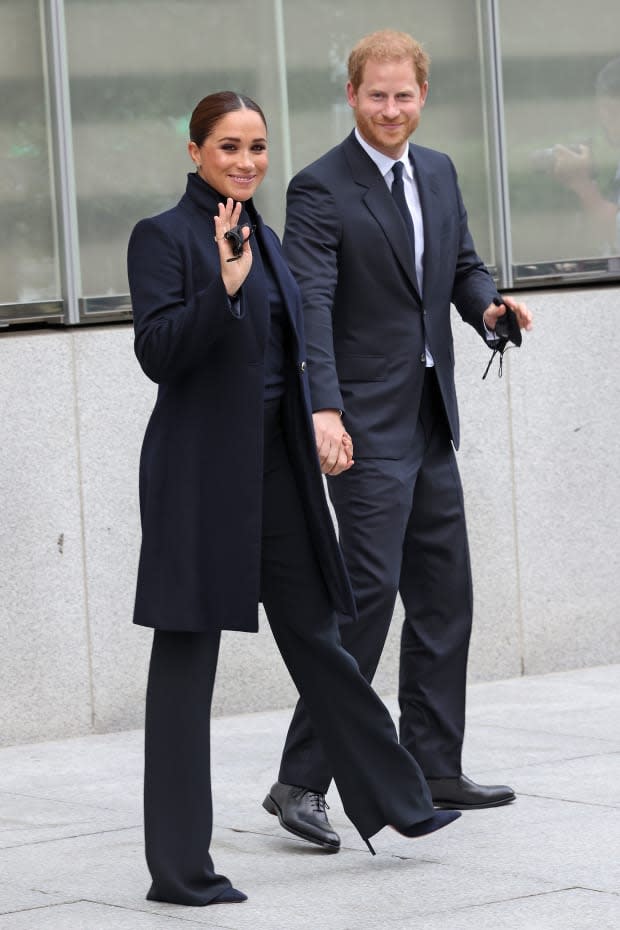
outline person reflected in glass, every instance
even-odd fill
[[[211,855],[210,710],[221,630],[257,631],[258,603],[262,601],[279,650],[308,711],[332,767],[344,809],[365,841],[388,824],[406,836],[420,836],[448,825],[459,813],[435,810],[419,764],[399,744],[390,715],[340,643],[339,620],[355,619],[355,604],[324,492],[310,406],[300,294],[273,231],[265,225],[252,199],[268,168],[267,127],[260,106],[246,96],[220,91],[201,100],[191,116],[189,154],[197,169],[188,175],[186,191],[176,207],[136,224],[128,246],[128,271],[134,318],[136,355],[146,375],[160,386],[144,439],[140,467],[142,539],[133,622],[154,629],[146,702],[144,800],[146,860],[153,880],[147,899],[196,906],[245,900],[246,896],[215,870]],[[326,819],[323,796],[304,785],[300,818],[306,809]],[[344,435],[341,446],[349,468],[354,466],[352,440]],[[321,839],[324,848],[338,849],[338,837]],[[276,792],[269,798],[275,814],[282,800]]]
[[[591,226],[591,236],[595,238],[604,254],[617,254],[620,250],[620,57],[608,62],[599,73],[596,83],[596,100],[599,122],[607,142],[617,152],[615,171],[610,178],[603,176],[596,163],[592,145],[584,143],[569,145],[555,144],[549,152],[552,177],[577,195]]]

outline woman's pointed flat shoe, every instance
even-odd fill
[[[223,890],[220,895],[210,901],[209,904],[232,903],[240,903],[247,900],[247,895],[232,886]]]
[[[431,833],[443,828],[461,816],[460,811],[450,810],[438,810],[429,818],[403,829],[396,828],[398,832],[407,837],[420,837]]]

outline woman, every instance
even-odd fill
[[[332,765],[345,810],[365,840],[389,823],[405,835],[421,835],[447,824],[457,812],[433,812],[429,791],[416,761],[399,746],[389,714],[340,644],[337,616],[352,618],[356,612],[324,494],[315,443],[305,365],[300,303],[297,287],[281,256],[279,241],[256,212],[251,198],[267,171],[267,129],[260,107],[248,98],[224,91],[204,98],[191,115],[189,153],[198,170],[188,176],[187,191],[175,209],[138,223],[131,236],[128,259],[137,356],[145,373],[160,386],[145,438],[139,473],[143,533],[134,621],[155,629],[148,684],[145,737],[145,836],[147,861],[153,880],[148,899],[195,905],[242,901],[247,897],[214,871],[209,852],[212,824],[209,746],[209,716],[221,629],[257,631],[257,603],[262,600],[279,650],[306,705]]]

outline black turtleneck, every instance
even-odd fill
[[[253,266],[254,274],[261,277],[269,304],[269,333],[265,358],[264,400],[271,400],[281,396],[285,386],[285,360],[287,348],[288,322],[280,288],[270,262],[261,236],[252,236]],[[211,186],[197,173],[189,173],[186,194],[195,204],[209,212],[212,217],[218,213],[218,203],[224,203],[227,199]],[[239,224],[256,226],[257,212],[251,199],[243,203]]]

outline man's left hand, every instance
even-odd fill
[[[518,302],[510,298],[503,298],[503,303],[498,306],[492,303],[484,310],[483,319],[488,330],[494,331],[498,319],[506,313],[506,306],[514,311],[520,328],[529,331],[533,328],[533,317],[531,312],[525,303]]]

